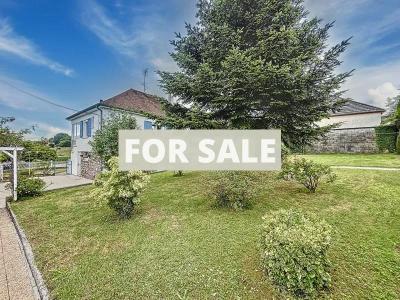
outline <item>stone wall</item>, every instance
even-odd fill
[[[100,160],[92,155],[90,152],[81,152],[80,155],[80,176],[81,176],[88,179],[94,179],[97,174],[102,171],[102,165]]]
[[[340,129],[331,131],[327,136],[318,142],[314,143],[314,144],[311,148],[311,152],[324,153],[374,153],[378,152],[378,148],[376,144],[376,136],[374,128],[356,128],[352,129]]]

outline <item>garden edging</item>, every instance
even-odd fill
[[[14,213],[13,212],[9,203],[7,203],[7,210],[10,216],[18,235],[20,241],[22,246],[24,255],[28,263],[30,274],[32,276],[36,286],[40,299],[45,300],[49,300],[49,293],[42,276],[35,263],[34,255],[30,244],[26,236],[24,230],[20,226]]]

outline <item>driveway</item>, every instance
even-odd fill
[[[58,175],[54,176],[41,177],[46,183],[46,189],[47,191],[65,188],[74,187],[78,186],[91,184],[93,181],[88,179],[72,175]]]
[[[65,188],[73,187],[90,184],[94,181],[73,175],[58,175],[54,176],[40,177],[45,181],[46,185],[45,191],[47,191]],[[5,189],[5,183],[0,183],[0,209],[6,207],[6,197],[12,195],[9,191]]]

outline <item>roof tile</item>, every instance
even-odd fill
[[[362,113],[368,113],[379,112],[383,113],[385,110],[381,108],[358,102],[351,100],[347,100],[347,101],[337,112],[333,113],[332,112],[332,116],[343,115],[355,114]]]
[[[164,112],[160,103],[155,96],[150,95],[133,89],[130,89],[122,93],[111,98],[101,102],[101,105],[107,106],[109,107],[122,109],[132,111],[139,113],[148,113],[153,114],[159,116],[164,116]]]

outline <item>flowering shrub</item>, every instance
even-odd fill
[[[20,176],[18,179],[17,190],[17,195],[19,199],[23,199],[25,197],[29,197],[38,196],[42,194],[44,190],[46,184],[45,183],[42,179],[38,178],[28,177],[24,176]],[[6,186],[6,188],[12,191],[13,191],[13,184],[9,182]]]
[[[321,164],[302,158],[297,158],[285,161],[282,165],[282,170],[280,173],[280,178],[287,180],[294,180],[304,185],[310,192],[315,193],[320,182],[324,180],[327,182],[332,182],[336,179],[336,175],[329,166]]]
[[[216,207],[225,207],[232,208],[236,210],[244,209],[249,207],[251,198],[254,197],[256,185],[255,186],[256,173],[244,171],[219,171],[214,173],[212,177],[207,176],[204,180],[204,185],[207,190],[208,195],[215,200]]]
[[[319,221],[311,217],[294,210],[281,210],[264,216],[261,246],[262,251],[261,255],[263,268],[266,273],[277,286],[282,290],[299,297],[314,297],[320,290],[329,287],[331,279],[329,272],[330,264],[327,255],[331,240],[330,233],[332,228],[324,221]]]
[[[149,181],[149,175],[148,175],[141,171],[131,171],[125,172],[119,171],[118,164],[118,157],[113,157],[108,162],[109,170],[97,176],[95,182],[95,188],[92,195],[98,199],[106,201],[110,207],[116,211],[121,218],[130,218],[132,215],[135,207],[139,202],[139,196],[146,186]]]

